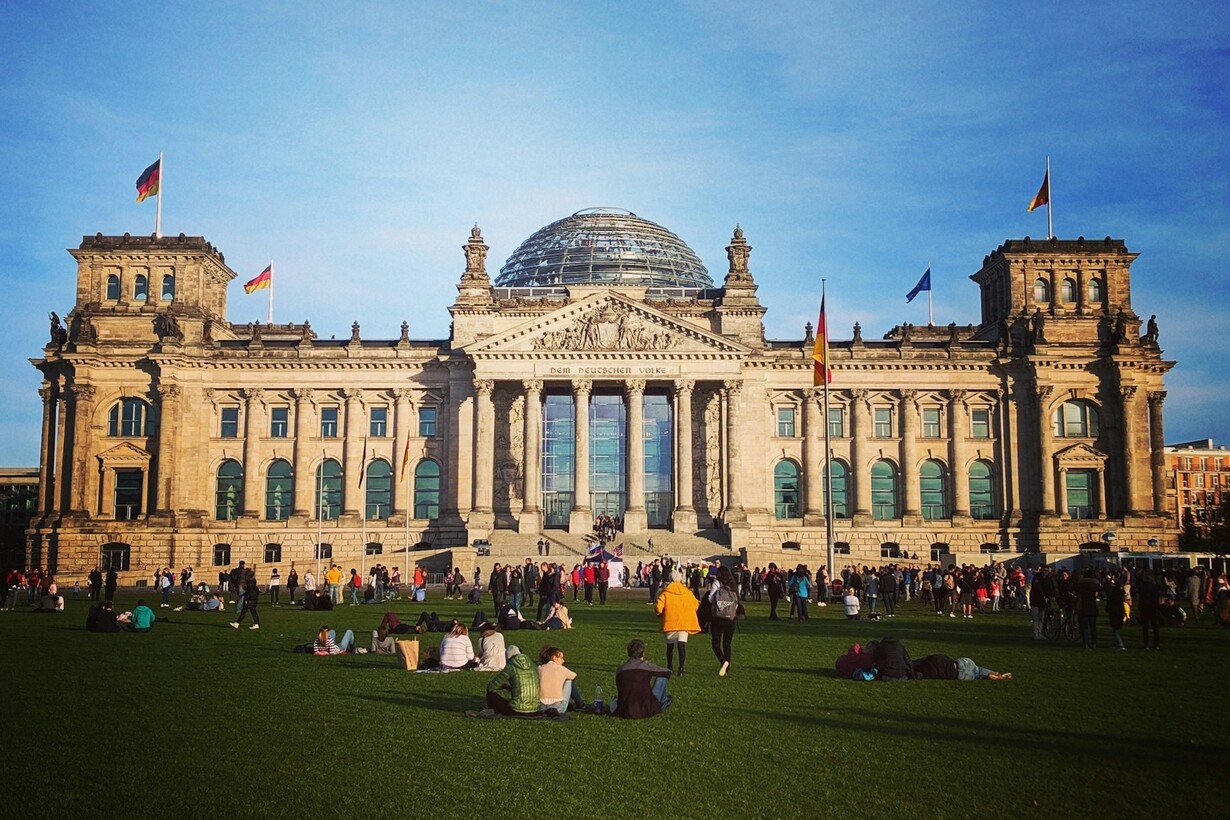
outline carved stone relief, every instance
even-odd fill
[[[600,304],[574,321],[571,327],[547,332],[533,341],[533,350],[672,350],[680,345],[682,337],[668,330],[653,325],[637,315],[625,304],[614,302]]]

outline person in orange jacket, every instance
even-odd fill
[[[666,643],[666,656],[668,669],[674,670],[673,661],[676,648],[678,648],[679,660],[678,674],[683,675],[686,659],[686,651],[688,635],[700,633],[698,617],[699,601],[682,582],[682,575],[678,569],[671,571],[670,581],[658,596],[655,602],[655,612],[659,616]]]

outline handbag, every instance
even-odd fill
[[[399,639],[395,641],[395,654],[405,670],[410,671],[414,671],[418,668],[419,652],[419,642],[417,638],[412,639]]]

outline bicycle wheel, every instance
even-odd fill
[[[1059,613],[1052,611],[1047,611],[1044,616],[1043,620],[1042,631],[1043,635],[1046,639],[1054,641],[1059,637],[1060,627],[1060,618]]]
[[[1076,641],[1079,636],[1079,632],[1075,616],[1070,615],[1064,619],[1062,632],[1065,638],[1069,641]]]

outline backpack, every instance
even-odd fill
[[[738,597],[734,592],[727,590],[723,587],[719,587],[713,602],[711,616],[716,619],[732,620],[736,618],[739,604]]]

